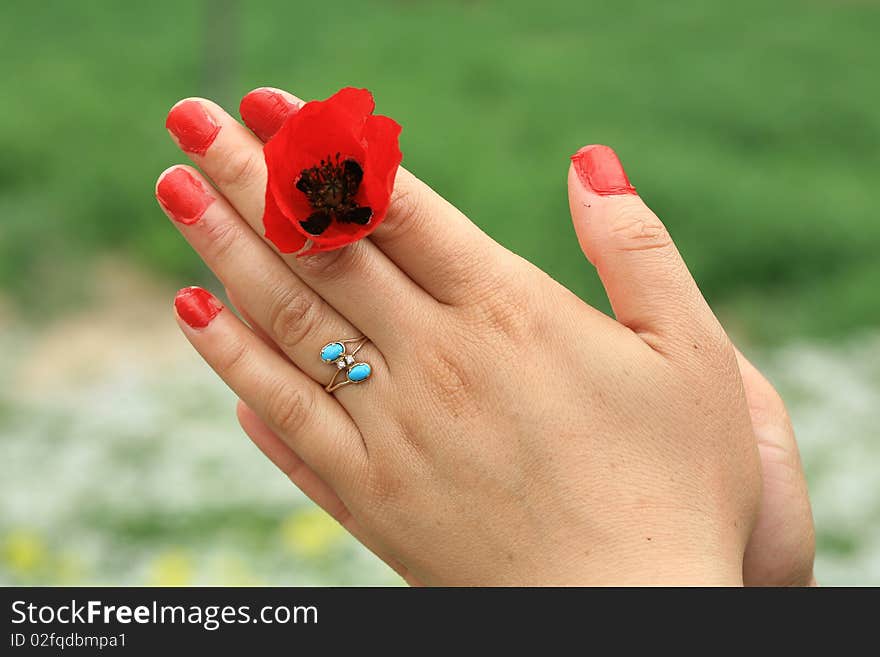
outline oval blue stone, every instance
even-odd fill
[[[326,362],[330,362],[336,359],[344,353],[345,349],[344,345],[338,342],[334,342],[328,344],[323,347],[320,353],[321,359]]]
[[[371,376],[371,366],[367,363],[358,363],[349,368],[347,375],[348,379],[353,382],[360,382],[365,380]]]

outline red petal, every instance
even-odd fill
[[[385,218],[397,170],[402,158],[398,143],[401,127],[388,117],[372,116],[374,102],[371,93],[364,89],[344,88],[326,100],[309,102],[288,118],[279,130],[263,147],[269,172],[265,223],[270,240],[270,223],[273,231],[284,231],[289,241],[291,229],[300,235],[299,250],[307,238],[312,242],[310,248],[300,255],[335,249],[355,241],[369,234]],[[365,226],[334,221],[321,236],[308,235],[299,224],[311,214],[312,209],[305,195],[294,187],[301,172],[336,154],[357,160],[364,168],[364,177],[357,195],[358,202],[373,209],[371,221]]]
[[[339,152],[362,160],[361,134],[364,123],[374,108],[373,98],[368,90],[349,88],[341,90],[326,100],[308,102],[286,120],[284,124],[266,146],[267,165],[276,169],[281,178],[296,179],[301,171],[318,163],[321,159]]]
[[[307,104],[288,119],[276,135],[265,145],[264,150],[268,169],[274,173],[269,182],[273,187],[276,202],[284,213],[299,220],[305,220],[312,211],[305,196],[295,188],[295,182],[303,170],[316,165],[319,161],[337,153],[363,162],[365,157],[364,148],[360,135],[365,118],[354,117],[351,109],[323,101],[314,101]]]
[[[338,248],[369,235],[385,218],[393,189],[394,180],[402,157],[397,141],[402,127],[391,119],[383,116],[369,116],[364,125],[363,139],[366,144],[366,157],[364,163],[364,178],[356,200],[361,204],[370,207],[373,211],[373,216],[367,225],[333,223],[323,235],[312,237],[314,245],[308,252]]]
[[[283,253],[293,253],[298,251],[306,244],[306,238],[298,231],[294,227],[293,223],[282,212],[278,206],[271,191],[271,186],[267,184],[263,221],[265,230],[265,236]]]
[[[367,157],[364,166],[365,179],[362,185],[365,198],[364,203],[373,209],[374,214],[370,224],[374,228],[384,219],[393,190],[395,177],[402,158],[398,140],[402,127],[387,116],[370,116],[364,126],[364,138],[367,143]]]
[[[375,106],[374,98],[369,90],[360,88],[345,87],[323,102],[328,105],[341,109],[349,113],[352,123],[361,122],[373,113]]]

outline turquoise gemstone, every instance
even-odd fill
[[[328,344],[323,347],[320,353],[321,359],[326,362],[330,362],[335,360],[345,352],[345,348],[344,345],[338,342],[334,342]]]
[[[348,371],[347,376],[350,381],[355,383],[364,381],[371,376],[371,366],[367,363],[359,363],[352,366]]]

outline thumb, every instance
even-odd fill
[[[643,202],[630,182],[615,152],[607,146],[589,144],[573,155],[568,177],[569,201],[574,225],[583,253],[597,269],[618,321],[632,329],[653,347],[658,348],[664,343],[687,340],[694,345],[706,336],[716,340],[721,331],[720,326],[709,308],[662,222]]]

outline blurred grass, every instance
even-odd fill
[[[769,340],[798,334],[826,336],[879,321],[880,227],[872,199],[880,157],[880,93],[877,82],[880,11],[875,3],[789,0],[722,2],[522,2],[269,2],[36,3],[6,0],[0,7],[0,218],[0,287],[28,313],[51,312],[83,301],[90,292],[80,283],[83,270],[98,252],[121,251],[145,266],[182,283],[210,280],[198,260],[165,220],[152,199],[152,183],[163,168],[182,159],[163,130],[165,112],[177,99],[191,95],[210,95],[235,113],[240,95],[260,84],[285,87],[304,97],[325,97],[343,85],[363,85],[375,91],[379,110],[402,122],[405,164],[460,207],[499,241],[531,260],[591,302],[606,308],[600,286],[579,251],[569,223],[565,186],[567,156],[585,142],[613,144],[643,196],[666,221],[707,296],[751,338]]]
[[[255,86],[278,85],[306,98],[325,97],[346,84],[372,88],[380,111],[402,122],[405,163],[500,241],[542,267],[586,299],[607,311],[601,287],[580,253],[569,223],[565,184],[568,155],[587,142],[613,144],[645,199],[664,218],[704,291],[737,336],[768,343],[837,337],[880,321],[880,227],[872,200],[880,158],[879,4],[866,0],[555,2],[495,1],[260,3],[231,0],[135,3],[3,0],[0,17],[0,310],[8,300],[27,318],[64,314],[96,294],[92,264],[105,253],[120,254],[149,271],[180,284],[211,282],[211,278],[153,201],[153,180],[168,165],[185,160],[164,132],[165,112],[179,97],[210,96],[234,113],[240,96]],[[119,377],[48,394],[35,409],[11,400],[12,382],[0,393],[0,442],[4,441],[3,511],[0,515],[0,581],[24,583],[380,583],[396,580],[302,498],[290,499],[290,484],[243,441],[227,412],[233,400],[209,372],[180,367],[171,390],[161,370],[159,391],[130,383],[148,372],[126,371]],[[819,533],[821,581],[846,583],[880,581],[878,506],[873,490],[877,396],[876,345],[871,341],[855,350],[781,347],[769,370],[792,406],[810,474]],[[28,340],[0,332],[0,376]],[[34,486],[35,462],[54,486]],[[807,386],[813,397],[798,398],[797,386]]]

